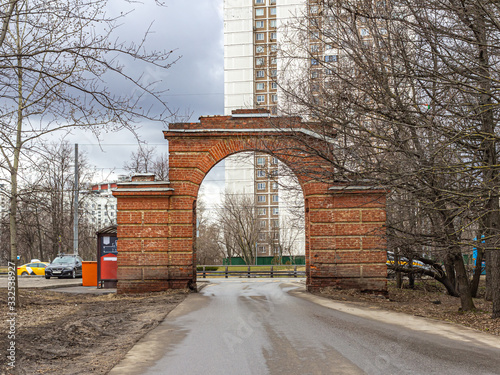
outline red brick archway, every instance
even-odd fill
[[[242,110],[233,112],[232,116],[201,117],[199,123],[172,123],[164,134],[169,143],[169,181],[155,181],[153,175],[140,175],[133,177],[131,182],[119,184],[114,193],[118,201],[118,293],[153,291],[196,286],[196,255],[194,251],[195,217],[196,202],[199,188],[204,178],[213,166],[231,154],[246,151],[263,151],[278,154],[296,175],[303,190],[305,202],[306,256],[307,288],[313,290],[328,286],[369,290],[386,290],[386,254],[383,234],[385,222],[385,194],[384,190],[361,186],[349,186],[318,181],[310,175],[313,168],[321,169],[322,163],[319,158],[294,155],[292,146],[295,138],[291,134],[311,138],[311,142],[320,142],[304,125],[299,118],[270,117],[266,112]]]

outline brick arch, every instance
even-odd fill
[[[317,180],[310,171],[316,168],[321,169],[321,160],[314,157],[297,156],[292,150],[296,138],[288,135],[302,134],[313,142],[319,142],[298,117],[270,117],[265,111],[233,111],[233,116],[219,116],[201,117],[199,123],[173,123],[164,134],[169,143],[169,181],[155,181],[152,175],[136,175],[131,182],[119,184],[114,193],[118,201],[118,292],[153,291],[175,288],[196,287],[196,255],[194,249],[194,239],[196,227],[196,202],[200,185],[208,172],[218,163],[230,155],[246,151],[260,151],[277,155],[296,175],[302,188],[305,201],[306,269],[308,290],[316,290],[326,286],[372,290],[386,290],[386,256],[383,237],[385,221],[385,191],[364,186],[345,186]]]
[[[318,185],[324,185],[320,190],[328,189],[329,185],[314,181],[310,176],[301,175],[297,169],[293,168],[293,161],[289,155],[281,154],[276,154],[279,152],[269,148],[269,144],[265,139],[261,139],[256,142],[252,138],[248,139],[246,136],[253,137],[254,135],[237,136],[240,138],[228,139],[227,134],[214,137],[209,141],[203,142],[208,148],[193,161],[200,167],[191,169],[190,173],[187,177],[183,171],[186,166],[184,163],[182,168],[176,168],[175,165],[170,165],[169,174],[170,183],[175,185],[178,182],[187,180],[196,185],[198,189],[206,176],[213,167],[228,157],[243,152],[257,152],[264,153],[275,156],[289,168],[297,178],[302,190],[306,194],[311,194],[318,189]],[[190,149],[186,144],[177,149],[177,141],[170,148],[170,155],[172,160],[183,164],[185,160],[178,160],[177,156],[186,152],[191,153]],[[174,140],[173,131],[168,133],[170,140]],[[183,189],[180,185],[178,189]]]

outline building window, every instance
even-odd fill
[[[258,238],[259,241],[263,241],[267,238],[266,237],[265,233],[259,233]]]
[[[265,157],[258,157],[257,160],[257,165],[265,165]]]
[[[261,216],[265,216],[266,214],[266,208],[258,208],[258,215]]]
[[[264,39],[264,33],[256,33],[256,40],[259,41],[263,41]]]
[[[277,195],[273,195],[272,197],[272,201],[275,202],[279,202],[279,196]]]
[[[274,228],[278,228],[279,226],[279,220],[274,219],[273,221],[272,219],[272,227]]]
[[[332,69],[325,69],[325,74],[328,75],[332,75],[334,74],[334,70]]]
[[[311,33],[311,37],[314,39],[319,39],[319,33],[318,31],[314,31],[312,32]]]
[[[272,40],[276,40],[277,38],[277,33],[275,32],[271,32],[270,35],[270,39]]]
[[[369,30],[365,28],[361,28],[360,31],[360,35],[363,36],[368,36],[369,34]]]
[[[276,0],[270,0],[270,4],[276,4]]]
[[[337,55],[326,55],[325,58],[325,62],[336,62],[337,60]]]
[[[279,208],[275,207],[274,207],[272,211],[273,215],[278,215],[279,213]]]
[[[264,90],[265,88],[265,83],[257,83],[256,86],[257,90]]]
[[[277,94],[273,94],[272,96],[272,100],[273,102],[277,102],[278,100],[278,95]]]
[[[265,71],[263,70],[258,70],[256,73],[257,78],[261,78],[265,77]]]
[[[278,183],[277,182],[273,182],[272,184],[272,188],[273,190],[277,190],[278,188]]]
[[[271,57],[271,64],[274,65],[275,65],[277,60],[276,61],[276,57]]]
[[[257,95],[257,103],[264,103],[265,101],[265,95]]]
[[[266,177],[266,172],[263,170],[257,170],[257,177]]]
[[[265,190],[266,188],[266,184],[265,182],[261,182],[257,184],[257,190]]]
[[[319,77],[319,73],[318,70],[313,70],[311,73],[311,78],[314,79]]]
[[[258,28],[264,28],[264,21],[256,21],[255,23],[255,27]]]
[[[256,58],[256,64],[257,66],[261,66],[265,64],[264,63],[265,59],[263,58]]]
[[[311,65],[318,65],[318,60],[314,58],[312,58],[311,61]]]
[[[311,45],[311,51],[312,53],[316,53],[319,52],[319,45],[315,44],[313,45]]]
[[[263,4],[266,2],[263,0],[255,0],[255,4]]]
[[[260,253],[266,253],[266,247],[264,246],[259,246],[258,248]]]
[[[266,202],[266,195],[258,195],[258,202]]]
[[[311,14],[317,14],[318,12],[318,6],[314,5],[316,6],[311,6],[310,9]]]
[[[267,225],[265,220],[261,220],[259,223],[260,228],[266,228]]]
[[[255,11],[255,15],[258,16],[264,16],[264,8],[257,8]]]
[[[271,164],[275,164],[274,165],[278,164],[278,158],[276,157],[272,157]]]
[[[276,52],[277,50],[277,46],[276,44],[272,44],[271,47],[271,52]]]
[[[256,48],[256,53],[264,53],[265,51],[265,49],[263,45],[257,45]]]
[[[276,77],[277,75],[277,70],[275,69],[273,70],[271,70],[271,77]]]
[[[277,22],[274,18],[273,20],[270,20],[270,27],[275,28],[276,28]]]
[[[277,89],[277,82],[272,82],[271,85],[272,90],[273,89]]]

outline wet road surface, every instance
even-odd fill
[[[109,375],[147,374],[342,374],[500,374],[500,338],[456,326],[396,313],[364,308],[351,304],[342,304],[305,293],[303,283],[282,279],[258,279],[254,280],[215,280],[198,294],[193,294],[168,315],[165,321],[142,339],[112,371]]]

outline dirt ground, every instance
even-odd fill
[[[17,344],[16,363],[20,374],[106,374],[142,336],[158,325],[172,309],[186,298],[188,291],[154,293],[140,296],[111,294],[107,295],[73,294],[40,290],[21,290],[20,295],[23,307],[18,313],[16,340]],[[362,293],[352,290],[342,290],[326,289],[319,295],[341,301],[402,312],[460,324],[496,335],[500,335],[500,320],[495,321],[490,318],[492,305],[482,299],[475,299],[476,311],[464,313],[459,311],[459,300],[445,294],[438,284],[432,281],[418,281],[415,290],[395,288],[394,284],[390,282],[388,297]],[[0,315],[7,316],[5,289],[0,291]],[[0,334],[0,347],[4,354],[7,347],[7,334]],[[3,366],[1,374],[9,374]],[[6,357],[2,354],[2,362]]]
[[[476,311],[466,312],[460,311],[460,302],[458,298],[447,295],[439,283],[433,280],[420,280],[415,283],[415,288],[410,290],[404,282],[402,289],[398,289],[392,281],[388,283],[388,297],[365,293],[354,290],[337,290],[329,288],[324,289],[319,295],[336,300],[349,302],[382,309],[391,310],[458,324],[495,335],[500,335],[500,319],[491,319],[492,303],[484,300],[484,285],[479,288],[479,298],[474,299]]]
[[[21,289],[20,294],[22,307],[18,312],[16,324],[16,366],[19,374],[105,374],[114,366],[141,337],[161,322],[172,309],[185,299],[188,291],[164,292],[137,296],[109,294],[105,295],[73,294],[40,290],[29,290]],[[0,334],[0,345],[2,353],[2,374],[11,374],[4,366],[5,350],[8,346],[7,334]],[[7,317],[6,290],[0,290],[0,315]]]

